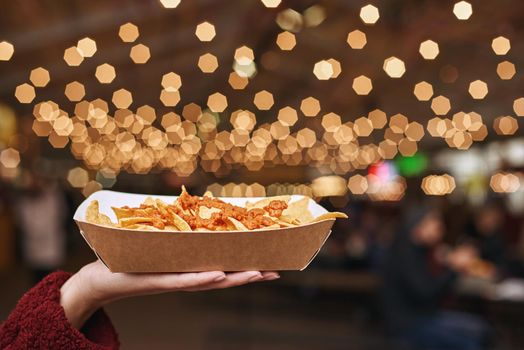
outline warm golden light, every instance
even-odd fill
[[[12,57],[14,53],[14,46],[10,43],[6,41],[2,41],[1,43],[0,41],[0,61],[9,61]]]
[[[454,15],[460,20],[468,20],[471,16],[473,12],[472,7],[470,3],[466,1],[461,1],[454,4],[453,11]]]
[[[360,11],[360,17],[362,21],[366,24],[374,24],[378,21],[379,17],[380,17],[378,8],[373,5],[369,4],[367,5],[362,7]]]
[[[50,76],[49,71],[41,67],[39,67],[32,70],[29,78],[32,83],[35,87],[46,87],[50,80]]]
[[[201,56],[200,55],[198,62],[198,66],[203,73],[213,73],[218,67],[218,62],[217,57],[209,53],[207,53]]]
[[[363,75],[353,78],[353,82],[352,87],[356,94],[359,95],[368,95],[371,91],[373,87],[371,79]]]
[[[350,32],[347,37],[347,42],[349,46],[353,49],[361,49],[366,45],[367,41],[366,34],[363,32],[359,30],[355,30],[351,32]]]
[[[135,24],[128,22],[128,23],[121,25],[119,29],[119,36],[123,42],[129,43],[132,42],[136,41],[136,40],[139,36],[139,32],[138,28]]]
[[[213,40],[213,39],[216,35],[215,26],[212,24],[206,21],[201,23],[197,25],[195,32],[195,34],[200,41],[205,42],[209,42]]]
[[[383,68],[383,69],[390,77],[395,78],[399,78],[403,76],[406,70],[404,62],[398,58],[393,56],[393,57],[388,58],[384,61]]]

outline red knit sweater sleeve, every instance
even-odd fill
[[[58,350],[73,349],[106,350],[119,349],[119,342],[116,332],[107,316],[102,309],[97,311],[86,323],[80,331],[71,326],[65,315],[64,310],[60,304],[60,288],[71,275],[65,272],[56,272],[49,275],[24,295],[6,321],[0,325],[0,349],[10,350],[27,349],[54,349]]]

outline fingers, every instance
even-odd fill
[[[191,273],[169,274],[161,274],[150,277],[154,279],[152,282],[152,287],[161,291],[169,291],[184,290],[190,288],[194,288],[215,283],[219,283],[226,279],[226,274],[221,271],[212,271],[208,272]]]
[[[192,287],[184,289],[186,291],[196,291],[216,289],[221,289],[233,287],[243,285],[248,283],[273,280],[279,278],[278,273],[274,272],[264,272],[262,273],[258,271],[246,271],[242,272],[228,273],[224,280],[210,283],[210,284],[198,286],[199,287]]]
[[[262,272],[263,277],[262,281],[268,281],[275,280],[279,278],[280,278],[280,276],[277,272],[271,271],[264,271],[266,272]]]

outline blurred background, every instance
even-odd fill
[[[223,291],[156,296],[120,301],[107,308],[119,332],[124,349],[298,349],[371,349],[398,348],[521,349],[524,345],[521,321],[524,310],[524,140],[522,133],[524,66],[524,3],[516,0],[484,1],[355,0],[135,1],[75,1],[28,0],[21,2],[3,2],[0,14],[0,282],[0,319],[4,320],[24,291],[55,268],[74,271],[95,258],[71,220],[75,209],[86,196],[100,189],[153,194],[178,194],[183,184],[195,195],[210,189],[216,196],[266,196],[297,193],[312,196],[328,209],[346,212],[351,219],[338,221],[328,242],[305,272],[283,272],[280,281]]]

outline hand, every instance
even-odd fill
[[[461,273],[465,273],[474,261],[476,259],[477,255],[475,248],[469,245],[464,245],[456,248],[448,254],[447,260],[450,267],[456,271]]]
[[[113,301],[124,298],[133,296],[155,294],[177,291],[196,291],[227,288],[258,281],[267,281],[279,278],[278,273],[273,272],[246,271],[227,274],[221,271],[216,271],[192,273],[166,273],[144,274],[111,273],[98,259],[96,262],[86,265],[70,278],[61,288],[61,304],[65,311],[66,316],[72,325],[77,328],[81,328],[84,323],[96,310]]]

